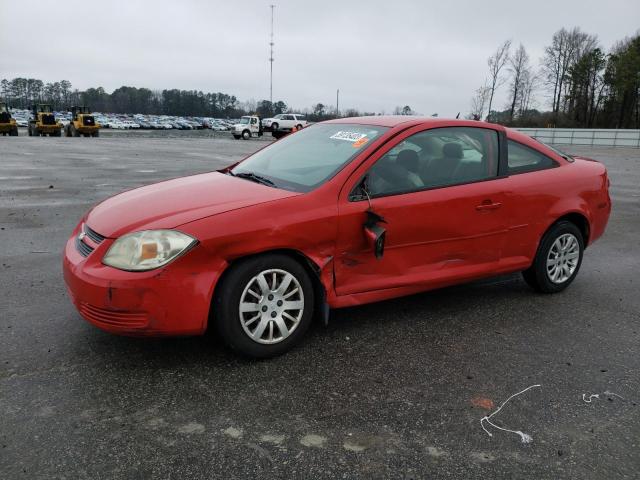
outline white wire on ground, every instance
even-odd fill
[[[533,388],[539,388],[541,387],[540,383],[535,385],[532,385],[521,391],[511,396],[501,404],[499,408],[491,414],[480,419],[480,422],[483,429],[490,437],[493,437],[492,433],[484,427],[484,422],[486,422],[493,427],[499,430],[519,435],[522,443],[530,443],[534,440],[530,435],[518,430],[512,430],[498,426],[490,420],[493,416],[500,412],[503,407],[513,398],[522,394]]]
[[[600,394],[590,394],[587,398],[587,394],[582,394],[582,398],[585,403],[592,403],[593,399],[600,399]],[[617,397],[623,400],[625,400],[625,398],[613,392],[607,391],[603,392],[604,396],[613,397],[611,396]]]

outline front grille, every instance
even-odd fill
[[[82,238],[87,237],[96,244],[99,244],[107,238],[101,235],[90,228],[84,223],[81,228],[81,233],[77,236],[75,241],[77,249],[82,256],[87,257],[94,251],[94,248],[86,243]]]
[[[111,310],[98,307],[82,302],[78,306],[82,316],[95,323],[110,326],[129,328],[141,328],[146,326],[148,322],[147,314],[144,312],[127,312]]]
[[[85,224],[84,227],[84,231],[87,237],[88,237],[94,242],[99,245],[106,237],[103,236],[96,232],[90,228]]]
[[[85,243],[78,237],[76,237],[75,244],[76,242],[76,247],[81,255],[84,257],[88,257],[94,250],[95,249]]]

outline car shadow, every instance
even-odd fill
[[[494,313],[497,305],[526,297],[536,297],[519,275],[507,275],[361,306],[332,310],[327,327],[320,321],[314,321],[300,346],[292,350],[304,355],[304,351],[327,347],[342,337],[392,336],[413,335],[416,328],[428,330],[455,330],[457,334],[464,334],[465,328]],[[259,361],[239,356],[226,347],[213,331],[198,337],[155,338],[137,338],[112,335],[86,325],[90,332],[85,331],[92,355],[101,357],[105,360],[118,363],[120,359],[135,360],[144,363],[152,363],[155,368],[196,365],[223,366],[244,365]]]

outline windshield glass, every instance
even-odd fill
[[[372,141],[386,131],[387,127],[351,124],[318,124],[289,135],[259,151],[241,163],[232,170],[232,174],[251,173],[263,177],[274,183],[276,187],[299,192],[311,191],[331,177],[358,154]]]
[[[249,122],[249,118],[247,117],[243,117],[241,118],[239,123],[242,124],[248,124]]]

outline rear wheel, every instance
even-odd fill
[[[216,292],[213,308],[215,325],[225,342],[234,350],[244,355],[256,358],[267,358],[282,354],[298,343],[310,325],[313,316],[314,302],[314,292],[312,282],[303,266],[291,257],[278,254],[270,254],[245,260],[234,266],[225,277]]]
[[[301,124],[298,124],[296,127],[297,130],[301,130],[303,128]]]
[[[532,266],[523,272],[523,276],[526,282],[537,291],[545,293],[555,293],[564,290],[576,277],[582,262],[584,247],[584,241],[580,229],[573,223],[566,221],[556,223],[550,228],[542,239]]]

